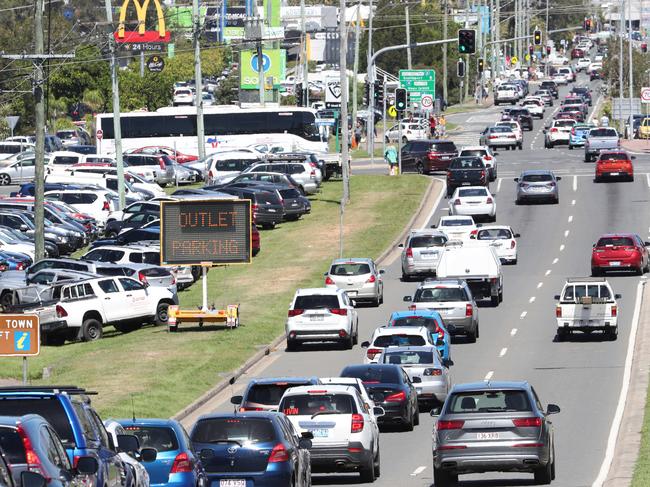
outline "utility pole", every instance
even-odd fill
[[[469,76],[467,68],[469,65],[469,55],[465,55],[465,61],[467,82],[464,82],[464,80],[461,80],[460,96],[460,103],[462,104],[468,96],[469,88]],[[465,0],[465,28],[469,28],[469,20],[470,0]],[[463,93],[463,83],[464,85],[464,96]]]
[[[548,45],[550,47],[549,24],[549,0],[546,0],[546,7],[545,30],[546,32],[545,37],[546,43],[542,48],[546,50]],[[545,54],[546,58],[545,67],[545,76],[548,77],[549,69],[549,64],[550,66],[548,51],[546,51]]]
[[[360,10],[361,4],[359,0],[356,10],[355,36],[354,57],[352,91],[352,117],[353,131],[356,130],[357,118],[357,101],[358,81],[359,50],[360,28],[361,15]],[[369,97],[373,95],[374,84],[373,86],[369,91]]]
[[[367,64],[366,71],[366,78],[368,82],[374,79],[373,74],[371,71],[372,45],[373,25],[373,0],[369,0],[368,32]],[[374,164],[374,135],[375,115],[372,110],[368,110],[368,117],[366,142],[367,150],[370,156],[371,164]],[[369,101],[369,107],[371,104],[369,99]]]
[[[493,85],[500,67],[501,62],[500,43],[500,24],[501,20],[500,11],[500,0],[496,0],[495,13],[494,32],[496,47],[496,56],[495,65],[492,71]]]
[[[340,43],[340,55],[339,59],[340,69],[341,97],[341,104],[340,119],[342,139],[341,142],[341,157],[343,184],[343,192],[340,207],[340,226],[339,230],[340,234],[339,239],[340,248],[339,249],[340,257],[343,257],[344,249],[344,225],[343,227],[345,209],[346,205],[349,200],[349,151],[348,108],[347,57],[347,37],[346,14],[346,0],[340,0],[340,16],[339,21]]]
[[[410,37],[410,28],[409,7],[407,2],[405,5],[405,11],[406,33],[406,42],[409,46],[411,44]],[[408,70],[412,69],[412,56],[411,49],[410,46],[407,50],[407,60]]]
[[[114,141],[114,145],[117,168],[117,176],[119,200],[119,210],[123,209],[126,205],[124,175],[124,168],[121,135],[120,106],[119,84],[118,77],[118,67],[116,57],[116,50],[115,39],[113,33],[113,13],[111,0],[106,0],[105,6],[108,25],[110,26],[109,36],[110,56],[110,65],[112,89],[113,121]]]
[[[202,69],[201,64],[200,41],[201,24],[200,19],[199,0],[193,0],[193,32],[194,54],[195,80],[195,97],[198,152],[199,160],[204,160],[206,155],[205,150],[205,136],[203,110],[202,83]],[[258,53],[258,64],[262,65],[261,57]]]
[[[300,0],[301,31],[301,36],[302,40],[301,47],[302,72],[303,94],[305,98],[305,106],[309,107],[308,69],[307,37],[305,15],[305,0]]]
[[[634,94],[633,79],[633,63],[632,40],[632,27],[631,23],[632,19],[631,12],[631,0],[627,0],[628,10],[628,22],[630,23],[630,27],[628,30],[628,48],[629,60],[628,64],[629,90],[629,126],[630,128],[628,132],[632,135],[633,123],[633,98]]]
[[[621,110],[623,102],[624,94],[623,64],[623,38],[625,34],[625,15],[624,0],[621,0],[620,9],[620,24],[619,47],[619,94]]]
[[[442,53],[443,51],[443,100],[445,103],[448,99],[448,58],[448,49],[447,44],[444,43]],[[445,40],[448,36],[448,0],[443,0],[443,37]]]

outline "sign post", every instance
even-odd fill
[[[23,357],[22,368],[23,384],[27,384],[28,371],[27,366],[27,356],[37,356],[40,352],[40,330],[39,317],[36,315],[26,315],[20,314],[16,315],[0,314],[0,357],[12,357],[19,356]]]

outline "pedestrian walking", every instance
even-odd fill
[[[393,176],[397,174],[398,156],[397,150],[394,145],[389,145],[386,150],[384,156],[385,160],[389,166],[389,175]]]
[[[441,137],[445,137],[446,135],[446,120],[444,116],[445,115],[441,115],[438,122],[438,126],[439,136]]]
[[[363,130],[360,122],[357,122],[357,124],[354,132],[356,144],[358,147],[361,141],[362,135]]]
[[[431,114],[429,119],[430,137],[434,139],[436,132],[436,117],[432,114]]]

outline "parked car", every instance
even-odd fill
[[[173,183],[174,179],[173,161],[167,156],[163,154],[150,155],[142,154],[123,154],[123,161],[128,167],[128,171],[133,172],[138,175],[142,176],[147,180],[156,182],[161,186],[165,186]]]
[[[35,175],[35,158],[31,157],[15,160],[17,159],[12,158],[0,161],[0,185],[6,185],[32,181]]]

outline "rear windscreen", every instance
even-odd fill
[[[176,433],[170,427],[143,426],[134,425],[129,426],[125,426],[126,433],[134,435],[138,438],[141,448],[154,448],[159,452],[173,451],[179,449],[179,445],[176,437]]]
[[[258,204],[279,205],[281,204],[278,197],[274,194],[269,192],[259,192],[254,195]]]
[[[290,189],[282,189],[279,191],[282,197],[287,199],[291,199],[300,198],[301,194],[298,190],[293,188],[288,188]]]
[[[22,464],[26,463],[25,449],[22,441],[16,429],[12,427],[0,426],[0,447],[6,458],[9,464]]]
[[[456,147],[454,143],[452,142],[444,142],[440,143],[436,143],[432,146],[432,150],[436,152],[454,152],[456,151]]]
[[[445,236],[415,236],[411,238],[409,245],[412,248],[417,248],[438,247],[442,246],[446,243],[447,239]]]
[[[434,364],[433,352],[429,351],[412,351],[388,351],[383,353],[383,363],[402,365]]]
[[[373,341],[373,346],[385,348],[391,346],[422,346],[426,345],[425,339],[419,335],[395,334],[397,335],[385,335],[379,336]]]
[[[553,178],[551,174],[527,174],[529,175],[524,175],[521,179],[521,181],[528,182],[548,182],[553,181]]]
[[[576,124],[574,120],[557,120],[554,126],[557,127],[570,127]]]
[[[425,327],[429,329],[434,329],[437,325],[436,320],[433,318],[421,316],[407,316],[403,317],[397,318],[392,321],[392,325],[398,327],[408,326]]]
[[[482,197],[487,196],[487,192],[486,189],[482,188],[468,188],[466,189],[459,189],[458,194],[459,197]]]
[[[147,268],[140,271],[141,273],[147,277],[169,277],[171,274],[168,270],[163,268],[157,267],[153,268]]]
[[[615,246],[634,246],[633,239],[628,237],[606,237],[599,239],[596,247]]]
[[[346,263],[344,264],[336,264],[331,267],[330,272],[331,275],[340,276],[352,276],[368,274],[371,272],[368,264],[362,263]]]
[[[365,367],[350,367],[344,369],[341,375],[344,377],[352,377],[360,379],[364,383],[400,383],[399,372],[398,368],[383,366],[371,366]]]
[[[336,309],[340,308],[337,295],[309,295],[305,296],[297,296],[294,306],[294,309]]]
[[[214,168],[218,171],[224,171],[241,172],[253,163],[256,162],[260,162],[256,159],[248,160],[240,160],[233,159],[229,160],[225,160],[217,161]]]
[[[478,231],[477,238],[479,240],[488,240],[509,239],[513,236],[509,229],[484,229]]]
[[[294,415],[307,415],[311,416],[317,414],[351,414],[356,413],[352,397],[348,394],[315,394],[292,395],[283,399],[278,410],[289,416]]]
[[[606,160],[614,160],[625,161],[629,159],[627,155],[623,153],[605,153],[600,155],[600,159],[601,161]]]
[[[262,443],[276,441],[276,435],[274,427],[269,419],[245,418],[214,418],[199,421],[196,425],[192,433],[192,441],[196,443],[212,443],[230,441],[244,443]]]
[[[474,224],[473,220],[469,218],[465,219],[459,218],[455,218],[457,219],[450,219],[444,220],[442,221],[440,226],[450,227],[461,226],[469,226]]]
[[[449,166],[449,169],[480,169],[484,168],[484,164],[480,158],[466,158],[457,158],[452,161]]]
[[[481,149],[477,150],[463,150],[460,155],[464,157],[468,157],[472,156],[477,157],[482,157],[486,155],[486,151]]]
[[[308,384],[290,383],[283,382],[285,383],[269,384],[256,384],[251,386],[244,399],[245,402],[250,402],[270,406],[279,404],[280,400],[287,389],[291,387],[295,387]]]
[[[0,416],[21,416],[27,414],[38,414],[47,420],[54,428],[66,448],[71,448],[75,446],[75,442],[69,419],[60,401],[55,397],[30,398],[24,397],[13,398],[6,396],[0,399]]]
[[[617,132],[613,129],[600,128],[598,129],[593,129],[589,132],[589,136],[592,137],[618,137]]]
[[[457,287],[440,287],[438,288],[428,288],[420,289],[416,292],[414,300],[416,302],[448,302],[467,301],[467,297],[464,289]]]
[[[531,406],[526,393],[519,390],[490,390],[488,391],[477,391],[457,393],[448,398],[446,413],[489,413],[493,412],[497,413],[504,412],[531,411]]]

